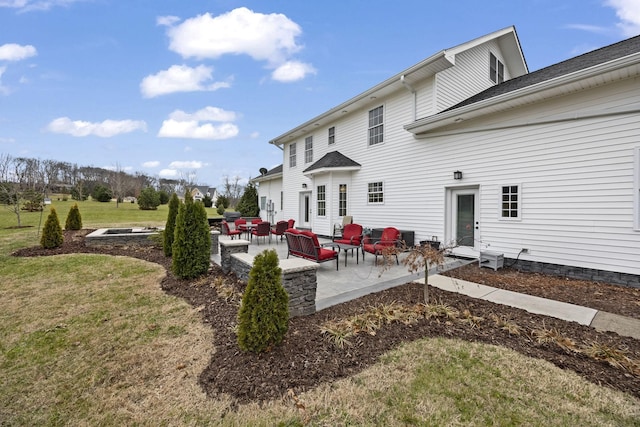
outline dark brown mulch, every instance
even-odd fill
[[[80,252],[130,256],[162,264],[168,271],[161,285],[164,292],[183,298],[193,306],[202,308],[203,321],[214,329],[214,352],[209,365],[200,376],[201,387],[211,396],[226,392],[239,402],[260,401],[282,398],[290,389],[296,394],[359,372],[376,363],[380,355],[402,343],[428,337],[449,337],[507,347],[526,355],[546,360],[563,369],[571,369],[591,382],[620,390],[640,399],[640,375],[588,357],[583,354],[565,350],[552,343],[539,343],[531,332],[537,329],[555,329],[563,337],[570,338],[580,345],[598,343],[623,350],[633,360],[640,361],[640,341],[610,333],[597,332],[592,328],[457,294],[430,287],[431,300],[446,304],[462,313],[466,310],[482,319],[477,327],[456,320],[424,319],[410,326],[399,323],[387,324],[374,335],[360,334],[350,339],[351,344],[342,349],[336,347],[321,334],[319,325],[328,320],[343,319],[373,306],[395,302],[410,305],[421,303],[422,287],[416,284],[407,284],[326,309],[311,316],[291,319],[288,333],[283,343],[267,353],[257,355],[239,351],[234,330],[238,306],[218,295],[212,286],[202,286],[202,278],[198,283],[176,279],[170,272],[170,261],[159,248],[140,247],[116,248],[87,248],[82,239],[89,230],[65,233],[65,242],[62,248],[47,251],[37,247],[18,250],[16,256],[38,256]],[[637,290],[599,283],[584,282],[520,273],[507,269],[496,271],[470,266],[458,270],[454,275],[463,279],[582,305],[618,314],[638,316],[639,296]],[[233,275],[224,275],[215,265],[207,277],[211,281],[222,275],[226,283],[241,291],[247,286]],[[495,324],[493,316],[515,323],[522,329],[521,333],[513,335]]]

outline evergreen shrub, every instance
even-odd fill
[[[64,240],[60,224],[55,208],[52,207],[45,223],[43,231],[40,242],[42,247],[46,249],[50,249],[57,248],[61,246]]]
[[[200,202],[195,202],[188,191],[185,195],[185,202],[180,205],[176,219],[174,234],[174,241],[172,245],[172,271],[178,278],[189,279],[203,275],[208,271],[210,263],[211,243],[210,230],[204,205]]]
[[[66,219],[65,226],[65,230],[80,230],[82,227],[82,222],[81,215],[78,206],[76,202],[70,209]]]
[[[172,256],[172,247],[174,240],[174,235],[175,229],[176,219],[181,203],[176,193],[173,193],[169,201],[168,209],[169,209],[164,231],[163,234],[163,248],[165,256],[169,257]]]
[[[289,318],[288,295],[282,284],[282,271],[278,264],[278,257],[275,250],[266,250],[254,257],[254,264],[250,272],[248,284],[243,296],[242,303],[238,316],[238,346],[243,350],[257,353],[262,352],[282,342],[287,331]]]

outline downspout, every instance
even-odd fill
[[[405,74],[401,75],[400,80],[403,86],[413,94],[413,103],[412,107],[413,111],[413,121],[415,122],[417,119],[417,95],[415,90],[405,79]]]

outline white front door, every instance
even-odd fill
[[[311,228],[311,203],[312,203],[311,199],[312,193],[310,192],[301,192],[300,195],[300,226],[303,228]]]
[[[455,246],[468,247],[478,249],[480,237],[479,235],[478,204],[478,188],[467,188],[463,189],[450,189],[449,240],[454,242]]]

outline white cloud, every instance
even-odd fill
[[[237,113],[214,107],[208,106],[193,113],[188,113],[181,110],[176,110],[170,114],[168,119],[163,121],[161,128],[158,133],[158,137],[221,140],[235,137],[239,132],[238,127],[233,122],[237,117]],[[220,122],[220,124],[204,123],[201,122]]]
[[[74,3],[81,1],[87,1],[85,0],[0,0],[0,7],[5,7],[19,9],[20,12],[37,11],[35,10],[45,11],[57,6],[67,7]]]
[[[215,107],[208,106],[192,114],[187,113],[181,110],[177,110],[171,113],[169,117],[172,119],[179,121],[188,121],[192,120],[201,121],[210,121],[227,122],[236,120],[236,113]]]
[[[307,74],[314,74],[317,72],[312,65],[296,61],[288,61],[281,65],[273,71],[272,76],[273,80],[284,82],[288,82],[297,81],[305,78]]]
[[[199,161],[174,161],[170,163],[169,168],[174,169],[200,169],[204,166],[203,162]]]
[[[158,16],[156,20],[156,24],[159,26],[171,26],[177,22],[180,21],[180,18],[176,16]]]
[[[154,75],[149,75],[142,80],[140,87],[142,94],[145,98],[150,98],[166,94],[177,92],[210,91],[214,91],[221,88],[226,88],[230,87],[230,82],[215,82],[208,84],[212,79],[212,68],[202,65],[193,68],[186,65],[173,65],[169,69],[161,71]]]
[[[250,134],[250,138],[255,139],[257,139],[260,135],[261,134],[257,131],[255,131]]]
[[[286,82],[298,80],[315,71],[311,65],[291,61],[291,57],[302,49],[302,45],[297,42],[297,38],[303,33],[300,26],[283,14],[264,14],[255,12],[245,7],[241,7],[217,16],[206,13],[186,20],[173,26],[178,21],[163,20],[162,22],[169,27],[167,31],[170,40],[169,49],[179,54],[184,58],[215,59],[225,55],[247,55],[257,61],[266,61],[269,68],[276,69],[272,77],[276,80]]]
[[[198,121],[179,121],[172,119],[164,121],[157,137],[178,138],[205,139],[212,140],[220,140],[232,138],[237,135],[239,131],[236,125],[232,123],[224,123],[216,127],[210,123],[200,125]]]
[[[625,37],[631,37],[640,34],[640,2],[637,0],[606,0],[605,5],[615,9],[617,17],[621,20],[616,26],[621,29]]]
[[[23,60],[27,58],[32,57],[37,55],[37,51],[35,47],[31,45],[20,45],[13,43],[8,43],[0,46],[0,60],[9,61],[18,61]]]
[[[67,117],[63,117],[52,120],[45,129],[53,133],[67,134],[78,137],[88,136],[92,135],[106,138],[139,130],[146,132],[148,127],[144,121],[124,120],[117,121],[115,120],[106,120],[99,123],[95,123],[83,121],[73,121]]]
[[[154,168],[159,166],[161,162],[157,161],[148,161],[142,163],[142,166],[146,168]]]
[[[0,144],[7,143],[7,144],[11,143],[15,143],[15,139],[13,138],[6,138],[0,137]]]
[[[179,174],[179,172],[177,170],[173,169],[164,169],[159,172],[159,176],[165,178],[174,178],[178,176]]]

